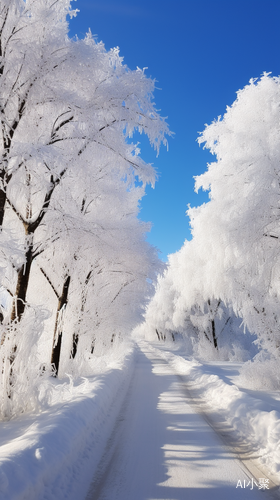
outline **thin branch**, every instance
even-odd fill
[[[26,28],[26,26],[22,26],[22,27],[17,29],[17,31],[15,27],[14,27],[11,34],[8,38],[6,44],[4,52],[4,58],[6,55],[6,53],[8,45],[12,37],[22,30],[22,29]]]
[[[57,298],[58,300],[59,298],[59,294],[55,288],[52,282],[49,277],[46,273],[42,267],[40,267],[40,269],[42,273],[43,274],[50,285]]]
[[[54,181],[53,176],[51,176],[50,187],[45,196],[45,197],[42,208],[36,220],[28,224],[28,233],[34,233],[35,231],[42,221],[45,215],[48,208],[55,188],[60,182],[67,170],[67,166],[65,168]]]
[[[8,9],[7,7],[6,12],[0,32],[0,55],[2,58],[3,54],[2,39],[3,31],[5,27],[7,20],[9,11],[9,7]],[[0,74],[3,74],[3,70],[4,66],[3,64],[0,69]],[[5,7],[2,9],[5,10]]]
[[[135,281],[135,279],[132,280],[127,282],[122,285],[120,289],[115,296],[111,302],[111,304],[114,302],[124,288],[129,285]]]
[[[45,244],[46,245],[40,244],[38,245],[37,249],[33,251],[33,259],[37,258],[40,255],[52,244],[59,240],[60,237],[59,236],[55,236],[57,237],[49,238]],[[40,247],[40,246],[42,246],[41,250]]]
[[[56,125],[59,119],[66,114],[71,112],[71,110],[68,110],[64,112],[57,117],[53,125],[51,135],[51,139],[48,145],[51,145],[60,140],[64,140],[57,138],[55,141],[55,137],[57,133],[63,126],[72,121],[73,121],[74,115],[71,116],[67,119],[63,120],[60,124]]]
[[[28,224],[26,220],[24,219],[20,213],[13,204],[7,196],[6,200],[7,202],[13,210],[18,217],[19,219],[23,224],[25,228]]]

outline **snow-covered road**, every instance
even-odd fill
[[[259,478],[254,482],[242,463],[230,451],[201,415],[197,413],[188,402],[183,381],[174,373],[169,364],[144,344],[137,352],[134,374],[128,391],[101,462],[96,472],[86,500],[204,500],[212,498],[216,500],[250,499],[255,500],[269,498],[272,492],[259,490]]]

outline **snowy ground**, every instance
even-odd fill
[[[49,387],[44,387],[45,397],[45,409],[36,415],[28,414],[8,422],[0,422],[0,500],[60,500],[64,499],[81,500],[85,498],[93,473],[101,458],[126,392],[133,368],[134,352],[131,348],[124,355],[120,353],[113,360],[109,358],[98,364],[98,375],[69,384],[69,380],[55,383],[52,379]]]
[[[0,424],[0,499],[11,500],[142,500],[228,499],[280,498],[279,484],[280,458],[280,393],[266,393],[236,387],[240,365],[233,363],[210,363],[202,365],[162,346],[141,341],[138,346],[104,365],[100,374],[69,386],[66,381],[58,383],[54,390],[50,390],[48,405],[38,415],[28,415]],[[268,478],[270,490],[261,488],[263,481]],[[241,436],[245,437],[247,446],[242,445]]]

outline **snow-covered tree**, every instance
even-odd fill
[[[51,345],[48,364],[52,357],[57,373],[60,357],[63,326],[80,309],[75,328],[66,338],[71,339],[67,357],[80,347],[78,339],[82,331],[84,318],[90,323],[98,315],[98,328],[112,339],[118,331],[127,332],[138,319],[147,289],[147,279],[153,275],[152,266],[157,265],[154,251],[143,239],[148,226],[140,223],[137,218],[139,200],[143,197],[145,184],[155,182],[155,170],[141,159],[138,146],[131,142],[135,130],[147,135],[151,144],[158,152],[161,143],[166,143],[167,126],[156,110],[153,100],[154,82],[139,69],[131,71],[124,65],[117,48],[106,52],[103,44],[95,41],[89,32],[83,40],[68,38],[67,16],[76,14],[71,9],[70,0],[55,2],[51,0],[0,0],[0,74],[1,86],[0,101],[2,140],[0,144],[0,203],[1,282],[5,306],[4,321],[1,330],[1,345],[5,367],[2,371],[3,385],[12,402],[11,387],[22,381],[23,375],[17,367],[21,363],[28,366],[28,356],[38,350],[39,334],[43,329],[38,322],[46,317],[37,293],[36,279],[43,283],[44,293],[51,296],[53,328],[49,341]],[[112,319],[113,303],[120,315],[114,332]],[[90,345],[96,344],[99,334],[96,327]],[[142,187],[135,187],[135,179]],[[93,293],[99,286],[99,293]]]
[[[197,244],[197,248],[201,248],[204,241],[207,246],[208,271],[212,268],[211,276],[215,295],[231,301],[237,314],[241,316],[250,330],[256,332],[264,345],[275,352],[279,349],[280,338],[279,319],[279,273],[280,265],[279,228],[280,173],[279,165],[280,153],[279,139],[280,127],[280,79],[266,74],[258,80],[253,80],[242,90],[238,92],[236,101],[227,110],[224,116],[205,128],[199,139],[218,159],[208,166],[208,171],[196,179],[196,189],[202,188],[210,191],[210,202],[199,208],[189,210],[193,228],[193,237]]]
[[[219,273],[216,260],[211,258],[211,248],[216,244],[214,240],[205,240],[202,231],[199,240],[196,236],[190,241],[186,241],[181,249],[176,253],[169,255],[168,265],[162,276],[158,277],[155,294],[148,305],[145,315],[145,322],[140,329],[148,339],[155,340],[169,339],[183,341],[189,353],[195,354],[206,359],[233,359],[246,360],[257,353],[257,349],[252,343],[255,339],[242,324],[242,319],[235,314],[229,295],[219,295],[222,291],[221,282],[223,278]]]
[[[46,277],[58,300],[65,282],[70,280],[69,292],[67,306],[59,301],[60,307],[64,307],[65,322],[64,351],[68,353],[65,357],[66,363],[72,350],[82,359],[94,348],[94,353],[101,353],[105,345],[110,346],[116,337],[125,337],[136,323],[141,320],[145,300],[150,296],[148,278],[154,279],[156,270],[160,269],[159,262],[155,254],[155,250],[145,242],[145,234],[148,228],[147,224],[141,223],[138,218],[138,202],[144,192],[143,188],[130,186],[111,172],[105,175],[105,169],[100,179],[87,178],[86,184],[76,183],[76,197],[69,206],[69,194],[72,178],[68,178],[69,188],[64,191],[67,195],[66,206],[59,190],[57,201],[63,216],[56,219],[51,226],[54,234],[61,236],[37,260],[40,267]],[[81,348],[80,339],[86,350]],[[47,218],[53,216],[49,211]],[[68,214],[65,210],[68,205]]]
[[[197,333],[202,332],[202,340],[211,340],[218,349],[229,327],[238,338],[240,329],[236,317],[241,318],[248,329],[257,335],[261,346],[279,357],[280,333],[279,285],[280,275],[279,219],[280,179],[279,161],[280,157],[279,137],[280,133],[280,79],[265,74],[259,79],[253,80],[242,90],[238,92],[236,101],[226,111],[225,115],[205,128],[198,141],[206,146],[217,159],[208,166],[208,171],[196,178],[196,189],[202,188],[209,191],[210,200],[202,206],[188,209],[192,230],[192,240],[185,243],[181,250],[169,258],[169,267],[164,277],[159,280],[157,292],[147,311],[147,323],[168,324],[177,331],[186,331],[186,318],[191,321]],[[164,321],[164,311],[169,302],[169,319]],[[192,336],[193,331],[188,322],[188,330]],[[226,324],[226,330],[221,322],[222,317]]]

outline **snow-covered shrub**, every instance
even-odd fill
[[[25,411],[38,410],[38,400],[39,388],[43,380],[47,378],[51,375],[51,370],[46,367],[41,361],[38,355],[38,345],[41,339],[44,327],[44,322],[50,313],[39,307],[33,308],[29,306],[21,322],[14,321],[13,323],[8,322],[1,324],[1,336],[3,343],[1,347],[0,382],[0,415],[4,418],[10,418]]]

